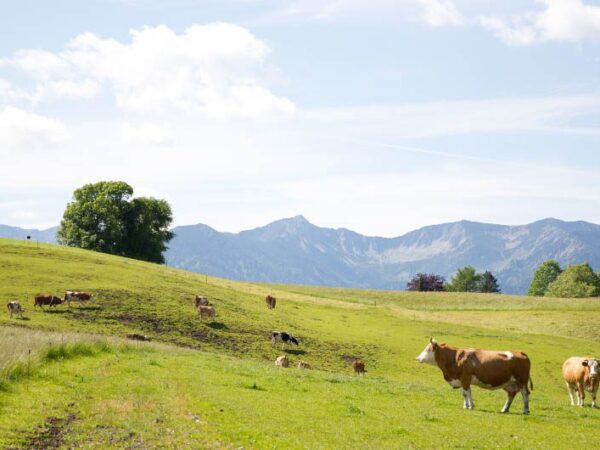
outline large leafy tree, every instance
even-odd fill
[[[546,296],[557,297],[569,297],[573,298],[584,297],[592,297],[600,295],[600,279],[598,276],[587,263],[568,266],[548,287],[545,293]]]
[[[533,278],[528,291],[528,295],[533,296],[543,296],[551,283],[556,280],[562,271],[558,262],[554,260],[547,260],[540,265],[534,274]]]
[[[446,284],[446,290],[457,292],[478,292],[479,286],[480,286],[481,274],[477,273],[474,267],[470,266],[465,266],[457,271],[455,275],[451,279],[450,283]]]
[[[479,281],[478,292],[487,293],[500,293],[500,288],[497,281],[496,277],[489,271],[485,271],[480,277]]]
[[[164,262],[163,253],[166,249],[166,244],[174,235],[168,230],[172,220],[172,212],[167,201],[144,197],[132,199],[134,189],[123,181],[106,181],[86,185],[74,191],[73,200],[67,206],[57,235],[60,243],[66,245],[160,263]]]
[[[412,291],[444,291],[444,277],[435,274],[431,274],[417,273],[407,284],[407,290]]]

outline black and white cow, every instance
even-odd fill
[[[299,345],[299,341],[291,335],[285,332],[276,331],[272,331],[272,345],[275,345],[276,342],[281,342],[282,344],[282,348],[287,344],[292,344]]]
[[[23,319],[23,311],[24,311],[21,305],[18,301],[11,301],[7,303],[7,308],[10,318],[12,318],[14,314],[18,316],[22,319]]]

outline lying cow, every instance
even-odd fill
[[[196,309],[200,306],[209,306],[209,302],[207,297],[206,296],[202,296],[196,295],[195,298],[195,305]]]
[[[297,367],[299,369],[304,369],[311,370],[312,368],[310,364],[302,360],[298,362]]]
[[[289,361],[286,355],[283,355],[276,358],[275,363],[276,366],[281,367],[287,368],[289,365]]]
[[[201,320],[205,319],[203,318],[214,319],[216,315],[216,313],[215,308],[212,306],[199,305],[197,309],[199,315]]]
[[[273,331],[272,334],[272,345],[275,345],[276,342],[281,342],[282,344],[282,348],[284,348],[285,344],[292,344],[299,345],[299,344],[298,340],[291,335],[285,332]]]
[[[71,306],[71,301],[79,301],[79,307],[81,308],[83,302],[88,301],[92,301],[93,295],[85,292],[77,291],[66,291],[64,297],[64,301],[66,301],[70,309]]]
[[[271,295],[267,295],[265,299],[267,306],[270,309],[274,309],[276,305],[276,299],[275,297]]]
[[[352,363],[352,365],[355,375],[359,375],[362,376],[364,375],[366,371],[364,363],[361,359],[354,359]]]
[[[136,333],[130,333],[132,334],[127,334],[127,336],[126,337],[131,340],[144,341],[148,342],[152,340],[149,336],[144,335]]]
[[[585,391],[591,392],[592,398],[592,408],[596,408],[596,395],[600,380],[600,360],[589,357],[571,357],[564,362],[562,369],[563,376],[566,383],[571,402],[571,405],[575,405],[574,399],[574,395],[577,394],[577,406],[584,407]]]
[[[55,307],[63,303],[63,300],[58,297],[46,294],[38,294],[34,296],[34,309],[38,307],[38,306],[43,309],[44,304],[49,307]]]
[[[19,301],[9,301],[7,305],[7,309],[9,314],[9,317],[12,318],[13,314],[18,316],[19,318],[23,319],[23,311],[24,311]]]
[[[533,390],[530,374],[531,363],[527,355],[521,352],[499,351],[492,351],[468,348],[464,349],[451,347],[445,344],[439,344],[432,338],[421,354],[416,358],[419,363],[426,363],[438,366],[442,372],[445,380],[454,388],[463,388],[464,408],[473,409],[474,405],[471,393],[471,384],[475,385],[485,389],[504,389],[507,393],[507,400],[501,412],[507,413],[516,394],[521,391],[524,405],[523,414],[529,414],[529,396],[528,383]]]

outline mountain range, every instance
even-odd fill
[[[204,224],[174,227],[175,237],[170,243],[165,256],[168,265],[192,271],[239,280],[384,289],[405,289],[407,281],[417,272],[435,273],[448,278],[460,267],[471,265],[480,271],[490,270],[498,279],[502,292],[520,294],[526,293],[534,271],[546,259],[556,259],[563,265],[584,262],[590,263],[597,271],[600,267],[600,225],[582,221],[568,222],[550,218],[524,225],[512,226],[463,221],[424,227],[398,237],[388,238],[365,236],[344,228],[335,229],[318,227],[301,216],[275,221],[265,226],[237,233],[220,232]],[[56,227],[45,230],[27,230],[0,225],[0,237],[22,238],[27,235],[44,242],[55,242]]]
[[[169,265],[193,271],[212,274],[233,279],[383,289],[405,289],[407,281],[417,272],[437,273],[448,278],[460,267],[472,265],[479,270],[490,270],[498,279],[504,293],[526,293],[534,271],[546,259],[557,259],[562,265],[587,261],[596,269],[600,268],[600,225],[580,221],[566,222],[551,218],[520,226],[509,226],[463,221],[424,227],[395,238],[368,237],[343,228],[337,229],[323,228],[313,225],[302,216],[272,222],[265,226],[238,233],[222,233],[202,224],[174,228],[176,236],[170,243],[166,258]]]

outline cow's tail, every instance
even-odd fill
[[[531,376],[529,376],[529,386],[531,391],[533,391],[533,382]]]

